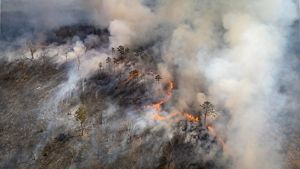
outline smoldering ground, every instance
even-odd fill
[[[103,111],[109,114],[98,113],[113,119],[108,127],[114,130],[99,128],[92,130],[91,140],[94,144],[84,144],[76,139],[71,141],[83,146],[95,146],[101,162],[114,161],[134,148],[116,148],[110,153],[104,151],[96,138],[102,139],[97,130],[114,133],[121,124],[117,118],[121,116],[142,128],[142,133],[148,130],[153,134],[153,124],[147,120],[147,113],[137,113],[137,108],[161,98],[155,91],[163,86],[147,82],[148,78],[132,82],[132,88],[124,91],[118,87],[117,81],[128,76],[127,75],[107,77],[103,74],[97,75],[99,62],[106,63],[105,59],[111,55],[111,47],[123,45],[135,50],[142,50],[148,53],[138,59],[137,66],[145,72],[149,72],[147,65],[151,63],[150,69],[165,78],[173,80],[176,85],[173,98],[165,107],[169,110],[198,112],[200,109],[198,105],[209,99],[215,105],[221,117],[214,124],[225,140],[231,152],[232,162],[229,167],[236,168],[280,168],[297,167],[297,151],[289,152],[288,147],[296,147],[298,119],[297,100],[299,72],[297,41],[298,27],[296,8],[296,1],[264,0],[258,2],[233,0],[227,1],[185,1],[175,0],[141,1],[101,0],[52,2],[42,3],[29,0],[24,2],[25,6],[17,8],[11,5],[13,1],[7,2],[5,12],[17,11],[22,13],[25,18],[10,25],[15,31],[6,31],[3,37],[3,57],[10,60],[23,57],[31,58],[25,43],[29,41],[40,46],[47,46],[48,54],[58,69],[63,67],[65,79],[51,89],[51,95],[42,105],[39,117],[48,119],[47,131],[75,129],[78,124],[60,109],[73,115],[83,96],[88,96],[85,104],[99,102],[107,106],[97,107],[90,104],[91,112]],[[99,33],[89,32],[93,36],[80,36],[78,32],[67,31],[71,36],[66,40],[50,35],[51,41],[39,32],[51,32],[64,26],[74,24],[88,24],[107,32],[107,39],[99,38]],[[166,131],[158,137],[165,138],[159,141],[147,135],[144,148],[158,142],[149,153],[158,152],[160,143],[173,138],[173,124],[165,123],[161,129]],[[59,133],[50,132],[42,142],[46,143]],[[24,21],[28,24],[28,29],[17,31]],[[88,159],[84,164],[71,158],[71,164],[87,165]],[[88,95],[88,91],[96,91],[98,97],[94,98]],[[158,164],[156,157],[143,159]],[[42,54],[44,49],[36,52],[36,59]],[[112,85],[104,88],[97,85],[108,83]],[[87,92],[82,95],[77,92],[79,89]],[[137,100],[133,103],[126,103],[133,98]],[[93,114],[90,120],[100,118]],[[74,156],[84,158],[86,153]],[[80,58],[80,68],[78,69],[78,58]],[[121,105],[125,101],[125,108]],[[199,157],[199,161],[206,157]]]

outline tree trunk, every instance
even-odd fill
[[[34,60],[34,54],[33,50],[30,50],[31,56],[31,60]]]

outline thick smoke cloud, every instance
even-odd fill
[[[202,0],[198,1],[186,0],[169,0],[145,1],[135,0],[130,1],[122,0],[103,0],[99,1],[93,0],[81,1],[77,0],[59,1],[41,1],[23,0],[24,6],[18,8],[8,6],[5,11],[22,10],[29,19],[30,25],[39,30],[48,29],[84,21],[102,28],[108,28],[110,32],[110,47],[121,45],[132,47],[143,46],[154,42],[161,44],[152,46],[152,50],[158,51],[163,61],[157,65],[160,72],[164,78],[176,80],[176,100],[173,104],[175,110],[186,110],[192,105],[199,104],[208,99],[215,103],[220,114],[229,113],[230,120],[226,121],[221,119],[217,125],[219,130],[226,139],[230,152],[234,159],[234,168],[253,169],[263,169],[267,168],[278,169],[285,168],[285,157],[280,153],[282,141],[286,139],[276,132],[275,128],[281,128],[280,124],[275,124],[277,118],[286,108],[286,102],[291,98],[286,94],[279,91],[282,73],[291,74],[285,81],[295,78],[291,69],[286,69],[289,63],[284,60],[288,58],[287,54],[288,36],[290,27],[297,19],[295,3],[291,0],[263,0],[259,1],[241,0]],[[83,60],[83,66],[79,76],[85,76],[96,69],[97,65],[88,66],[96,61]],[[73,53],[68,54],[77,58],[76,49],[80,48],[80,42],[76,42]],[[297,89],[293,84],[293,91]]]
[[[296,18],[296,5],[291,1],[278,0],[274,1],[266,0],[254,2],[250,1],[178,1],[160,1],[150,7],[139,1],[103,1],[97,3],[95,19],[104,13],[108,16],[99,20],[99,24],[104,23],[108,24],[112,35],[111,40],[112,45],[119,44],[134,45],[152,41],[154,37],[163,37],[162,56],[164,61],[160,66],[165,77],[175,75],[178,83],[178,109],[184,109],[194,102],[197,91],[200,95],[202,90],[207,90],[207,97],[218,105],[218,109],[229,111],[231,118],[225,131],[229,146],[235,158],[234,168],[284,168],[283,158],[279,152],[282,138],[274,138],[271,134],[277,126],[273,124],[275,118],[284,110],[285,96],[278,91],[278,77],[282,70],[286,52],[288,30]]]

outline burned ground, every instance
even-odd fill
[[[103,169],[128,168],[163,169],[168,168],[179,169],[183,168],[196,169],[223,169],[231,166],[230,155],[226,154],[223,143],[217,136],[210,133],[207,126],[200,122],[184,119],[162,122],[150,118],[151,124],[145,123],[147,127],[139,130],[140,121],[144,122],[146,107],[164,99],[168,89],[167,79],[161,78],[157,72],[156,66],[159,61],[156,56],[151,56],[151,45],[148,46],[130,50],[122,46],[104,51],[111,54],[100,63],[98,69],[90,75],[77,81],[73,90],[57,97],[56,93],[64,87],[69,87],[70,71],[78,71],[77,58],[66,60],[62,63],[57,63],[54,58],[42,57],[32,59],[24,58],[9,62],[2,60],[0,67],[0,117],[0,149],[2,150],[0,168],[88,168]],[[87,51],[107,48],[108,34],[107,30],[100,30],[90,26],[77,25],[64,27],[48,34],[53,39],[47,39],[44,45],[63,45],[75,36],[83,41],[91,34],[100,38],[100,43],[85,47]],[[87,118],[83,123],[84,131],[82,136],[80,122],[76,120],[74,112],[81,106],[85,106]],[[297,152],[297,144],[290,144],[288,152],[292,164],[298,161],[294,159]],[[192,115],[198,115],[196,105],[191,105],[187,111]],[[161,108],[169,111],[168,103],[162,103]],[[176,100],[176,94],[171,100]]]
[[[109,71],[103,69],[87,79],[82,79],[77,88],[79,95],[74,95],[60,103],[58,112],[51,118],[58,118],[62,116],[68,116],[73,119],[69,109],[81,103],[87,107],[88,120],[85,125],[85,136],[80,136],[78,123],[72,128],[58,124],[51,124],[40,116],[44,102],[49,100],[59,85],[67,81],[67,70],[71,63],[57,65],[51,62],[45,62],[41,59],[34,60],[24,59],[12,62],[2,62],[0,79],[1,105],[1,147],[2,151],[1,158],[1,168],[67,168],[71,167],[88,168],[205,168],[221,168],[219,164],[213,163],[213,158],[217,158],[222,154],[222,150],[216,140],[207,133],[206,129],[197,125],[193,127],[185,125],[196,125],[189,122],[184,123],[185,127],[173,125],[174,129],[178,129],[177,133],[169,142],[164,139],[166,132],[163,128],[154,131],[150,128],[142,132],[135,132],[130,125],[130,121],[112,128],[108,127],[121,122],[128,110],[133,110],[137,117],[141,107],[154,102],[162,96],[154,97],[151,93],[151,88],[158,83],[154,78],[150,80],[143,76],[135,77],[129,81],[130,71],[117,70]],[[105,112],[108,107],[107,103],[112,101],[118,105],[115,115],[109,116]],[[203,154],[219,149],[212,159],[203,161]],[[202,149],[206,152],[196,152]]]

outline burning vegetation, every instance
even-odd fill
[[[173,93],[176,88],[176,82],[157,73],[156,68],[144,61],[143,57],[147,54],[140,50],[130,49],[123,46],[119,46],[110,50],[108,56],[97,63],[97,68],[90,76],[78,79],[75,86],[68,92],[63,94],[63,99],[58,98],[55,103],[39,101],[47,109],[37,110],[48,114],[47,118],[38,115],[32,119],[34,125],[27,130],[24,138],[32,141],[39,147],[30,146],[23,152],[27,155],[23,156],[14,155],[15,163],[1,163],[4,168],[18,167],[23,168],[31,167],[50,168],[67,168],[71,166],[94,168],[117,168],[121,166],[124,168],[223,168],[229,159],[224,157],[224,148],[225,144],[222,138],[212,131],[212,123],[207,124],[206,117],[214,112],[212,104],[208,101],[198,106],[202,110],[197,112],[192,111],[176,112],[176,107],[171,104],[174,100]],[[34,97],[29,99],[26,107],[35,107],[33,99],[42,93],[49,93],[43,96],[43,100],[51,100],[57,96],[57,90],[66,90],[63,84],[69,85],[66,71],[74,63],[74,71],[81,71],[85,63],[79,57],[69,58],[58,64],[55,60],[56,55],[50,55],[51,45],[46,42],[43,48],[36,47],[33,52],[33,43],[29,49],[30,59],[24,58],[11,62],[2,62],[1,81],[1,91],[5,97],[11,99],[24,97],[22,91],[28,89],[28,85],[32,87]],[[90,27],[64,27],[56,32],[58,41],[62,42],[62,36],[66,40],[78,29],[87,29],[91,32]],[[43,80],[57,78],[57,83],[49,85]],[[5,93],[10,87],[14,87],[16,96]],[[9,135],[2,135],[2,141],[16,139]],[[49,124],[60,126],[55,130],[49,130]],[[4,155],[18,148],[4,149]],[[10,111],[21,112],[24,107],[14,110],[6,109]],[[70,119],[59,123],[56,118]],[[84,48],[84,53],[96,48]],[[61,156],[64,156],[63,161],[59,160]],[[2,105],[7,103],[2,99]],[[214,162],[224,160],[224,163]],[[107,103],[114,103],[113,107]],[[7,123],[2,121],[3,127]],[[6,132],[13,132],[10,128]],[[15,131],[16,136],[21,134]],[[83,155],[88,152],[89,156]],[[91,31],[96,33],[102,31]],[[38,74],[31,74],[38,71]],[[19,122],[20,127],[24,126]],[[66,127],[65,123],[70,123]],[[28,138],[31,134],[33,138]]]
[[[299,18],[296,13],[299,4],[292,0],[275,0],[248,1],[230,0],[226,1],[188,0],[181,1],[175,0],[72,0],[62,1],[56,0],[39,2],[32,0],[7,0],[1,2],[0,20],[0,168],[9,169],[37,168],[46,169],[76,168],[105,169],[276,169],[299,169],[299,117],[299,64]]]

